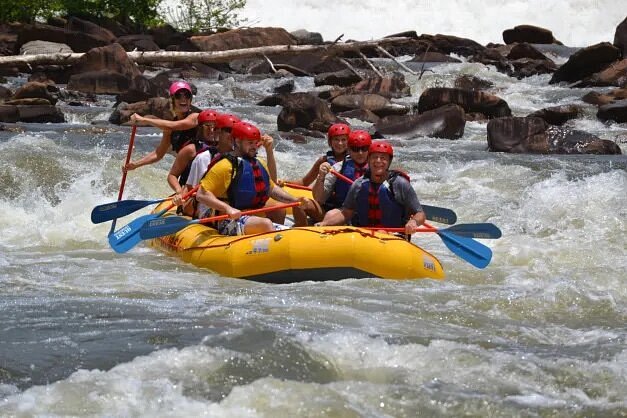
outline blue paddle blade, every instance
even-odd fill
[[[496,239],[501,238],[502,234],[501,230],[495,225],[491,223],[473,223],[471,224],[457,224],[445,229],[445,231],[451,232],[459,236],[480,239]]]
[[[462,237],[444,230],[439,230],[438,234],[447,247],[455,254],[468,262],[474,266],[481,269],[486,267],[490,263],[492,256],[492,252],[488,247],[472,239],[473,238]]]
[[[113,220],[130,214],[151,204],[162,202],[165,200],[123,200],[100,205],[94,207],[91,213],[91,221],[95,224]]]
[[[453,210],[445,208],[433,206],[425,205],[421,205],[424,212],[426,216],[426,219],[431,221],[445,224],[452,225],[457,221],[457,215]]]
[[[149,221],[158,218],[160,214],[150,214],[139,217],[123,227],[109,235],[108,240],[110,245],[115,252],[120,253],[125,253],[141,242],[140,231],[142,226]]]
[[[173,234],[189,225],[199,223],[197,220],[191,221],[187,218],[176,216],[169,216],[164,218],[154,219],[147,222],[142,226],[139,234],[142,239],[152,239]]]

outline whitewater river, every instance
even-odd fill
[[[375,278],[336,282],[269,285],[221,277],[188,265],[141,245],[122,256],[111,251],[106,239],[110,224],[92,225],[89,217],[92,207],[116,199],[130,128],[92,125],[91,121],[107,120],[112,98],[103,98],[99,107],[66,108],[67,125],[27,125],[24,133],[0,130],[0,416],[201,416],[282,417],[547,416],[615,417],[627,415],[627,256],[627,157],[511,155],[486,152],[486,123],[468,123],[464,137],[457,141],[428,138],[393,138],[396,166],[407,169],[422,202],[455,210],[461,223],[493,222],[504,231],[501,240],[482,241],[495,252],[490,266],[480,271],[451,253],[436,235],[420,234],[412,239],[441,259],[448,277],[443,281],[387,281]],[[578,102],[587,91],[548,85],[548,75],[517,81],[475,63],[439,66],[421,80],[408,76],[413,96],[402,101],[416,103],[421,92],[430,86],[450,86],[460,72],[495,82],[494,92],[507,101],[516,116],[548,106]],[[201,93],[195,104],[235,112],[274,135],[279,109],[251,105],[275,86],[276,80],[252,81],[227,79],[220,82],[194,80]],[[129,173],[124,198],[155,199],[169,194],[165,179],[172,158],[168,156],[161,163]],[[325,148],[325,140],[313,140],[304,146],[278,139],[276,146],[280,176],[289,178],[302,174]],[[626,153],[627,126],[597,122],[593,106],[585,105],[585,116],[569,125],[618,142]],[[160,138],[155,129],[139,128],[134,157],[150,152]],[[313,88],[313,79],[303,78],[296,83],[300,92]],[[117,221],[119,227],[147,211]]]

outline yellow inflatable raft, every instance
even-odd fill
[[[417,279],[421,278],[444,279],[444,272],[438,259],[424,250],[400,237],[384,233],[373,232],[355,227],[302,227],[262,234],[232,237],[219,235],[216,230],[201,224],[193,224],[172,235],[149,240],[149,245],[199,267],[211,270],[223,276],[273,283],[289,283],[305,281],[321,281],[373,277],[389,279]],[[168,202],[163,202],[154,211],[164,209]]]

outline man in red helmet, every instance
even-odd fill
[[[261,135],[259,129],[248,123],[240,122],[233,125],[232,130],[235,146],[233,153],[225,155],[218,161],[213,161],[205,176],[200,182],[201,186],[197,194],[197,200],[202,204],[221,213],[228,214],[230,219],[218,222],[216,227],[221,234],[229,235],[253,234],[273,231],[280,227],[267,218],[253,216],[241,215],[242,210],[259,208],[264,206],[270,197],[278,201],[287,203],[301,201],[303,207],[294,209],[295,219],[298,211],[301,222],[306,222],[306,215],[303,210],[311,210],[314,204],[306,198],[295,198],[275,185],[265,165],[256,158],[257,150],[261,142]],[[214,215],[205,212],[202,217]]]
[[[368,167],[368,151],[372,141],[370,134],[363,130],[351,131],[348,137],[348,143],[349,155],[344,161],[338,162],[332,165],[327,162],[321,163],[317,178],[312,189],[313,198],[322,206],[325,211],[341,207],[348,192],[350,186],[347,182],[340,180],[330,172],[332,170],[339,173],[352,180],[354,180],[364,175]]]
[[[352,220],[353,226],[376,227],[405,227],[406,234],[413,234],[417,228],[425,222],[425,216],[416,194],[407,177],[399,171],[393,171],[389,169],[393,156],[393,147],[385,141],[375,141],[369,146],[368,162],[369,168],[364,176],[354,181],[350,188],[341,208],[328,211],[319,226],[340,225],[345,224]]]
[[[331,165],[344,160],[347,154],[347,146],[348,136],[351,130],[348,124],[341,123],[331,124],[328,130],[327,137],[330,150],[324,155],[319,157],[304,177],[300,179],[289,182],[293,183],[308,186],[315,180],[318,174],[321,164],[327,162]]]

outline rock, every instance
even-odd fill
[[[55,86],[51,86],[48,84],[37,82],[27,82],[18,89],[13,96],[13,99],[39,98],[46,100],[50,104],[55,105],[58,99],[52,95],[50,91],[59,91]]]
[[[557,44],[562,45],[562,43],[556,40],[550,30],[531,25],[520,25],[510,29],[508,29],[503,32],[503,39],[506,44],[511,44],[517,42],[521,43],[522,42],[537,44]]]
[[[42,98],[24,98],[22,99],[14,99],[5,101],[5,104],[10,105],[44,105],[49,106],[51,105],[50,101],[47,100]]]
[[[293,93],[282,96],[281,101],[283,108],[277,118],[278,131],[290,131],[298,127],[325,132],[332,123],[343,122],[332,113],[326,102],[308,93]]]
[[[0,104],[0,122],[14,123],[19,121],[19,113],[17,107],[13,105],[8,105]]]
[[[586,86],[606,86],[627,87],[627,59],[623,59],[610,65],[610,66],[582,81],[579,86],[583,87]]]
[[[20,51],[20,55],[48,54],[59,53],[69,54],[73,53],[72,49],[67,45],[63,43],[58,43],[39,40],[27,42],[21,46]]]
[[[617,26],[613,43],[614,46],[621,50],[623,58],[627,58],[627,17]]]
[[[109,39],[82,32],[70,30],[65,28],[60,28],[48,25],[36,23],[32,24],[23,25],[19,31],[16,46],[19,48],[26,43],[30,41],[43,40],[56,43],[66,44],[75,52],[86,52],[93,48],[104,46],[110,43]]]
[[[570,83],[581,80],[598,72],[604,69],[614,62],[620,59],[620,50],[607,42],[603,42],[598,44],[583,48],[571,55],[567,62],[560,67],[554,74],[549,83],[553,84],[565,81]]]
[[[456,104],[460,106],[468,113],[481,113],[485,115],[489,118],[493,118],[511,115],[511,111],[508,105],[503,99],[491,94],[479,91],[475,91],[451,88],[429,88],[422,93],[419,100],[418,108],[420,113],[435,109],[447,104]]]
[[[170,104],[168,98],[159,97],[151,98],[145,101],[128,104],[123,102],[116,107],[109,118],[109,122],[119,125],[129,123],[131,114],[137,113],[143,116],[152,116],[163,119],[169,120],[173,120],[174,116],[170,109]]]
[[[457,139],[463,136],[465,124],[465,119],[464,110],[458,105],[451,104],[419,114],[408,115],[404,116],[391,116],[381,119],[375,126],[377,132],[383,135],[393,135],[402,134],[413,137],[422,136],[452,139]]]
[[[620,154],[620,149],[613,141],[602,140],[591,134],[582,131],[570,130],[555,126],[549,126],[542,118],[532,117],[521,118],[517,117],[504,117],[491,120],[487,126],[487,140],[490,151],[518,153],[553,154]]]
[[[371,111],[364,109],[358,109],[339,113],[337,116],[344,119],[348,119],[348,118],[361,120],[362,121],[372,123],[377,123],[381,118]]]
[[[314,77],[314,86],[327,85],[336,85],[342,87],[348,86],[358,82],[362,80],[362,78],[349,69],[344,69],[339,71],[328,73],[323,73],[319,74]]]
[[[278,94],[285,94],[290,93],[294,90],[295,86],[295,83],[294,78],[288,78],[281,80],[273,89],[274,92]]]
[[[324,43],[323,38],[321,34],[316,32],[310,32],[304,29],[300,29],[289,33],[296,40],[298,45],[320,45]]]
[[[537,49],[531,45],[527,43],[517,43],[513,45],[510,51],[507,55],[507,58],[511,60],[516,60],[522,58],[528,58],[538,60],[546,60],[547,58],[544,54]]]
[[[395,98],[406,97],[411,95],[410,87],[406,83],[403,73],[395,72],[390,75],[387,75],[383,77],[376,76],[368,77],[363,80],[357,82],[349,91],[355,94],[361,94],[365,93],[372,94],[376,94],[388,98]]]
[[[63,114],[57,107],[49,105],[17,105],[19,116],[19,120],[23,122],[44,123],[62,123],[66,121]]]
[[[391,103],[388,99],[382,96],[374,94],[346,94],[334,98],[331,103],[331,109],[335,112],[341,112],[358,109],[370,110],[378,116],[383,117],[391,115],[400,115],[408,113],[409,109],[404,106]]]
[[[200,51],[220,51],[267,46],[280,45],[296,45],[297,41],[283,28],[245,28],[243,29],[235,29],[207,36],[192,36],[190,40]]]
[[[170,25],[165,25],[154,27],[148,30],[147,34],[152,36],[155,43],[162,49],[167,50],[171,46],[176,45],[176,46],[188,44],[191,46],[193,45],[184,34],[180,33]],[[192,49],[176,49],[179,50],[186,50],[190,51],[199,50],[195,47]]]
[[[540,60],[527,58],[521,58],[510,62],[511,66],[514,68],[506,73],[511,76],[520,79],[536,75],[554,73],[557,69],[556,63],[548,59],[544,59]]]
[[[145,35],[139,34],[137,35],[127,35],[117,38],[117,42],[127,51],[159,51],[161,48],[154,41],[153,37],[150,35]]]
[[[6,87],[0,85],[0,103],[7,99],[8,99],[13,96],[13,94],[10,89],[9,89]]]
[[[477,77],[465,74],[456,78],[454,85],[455,88],[467,90],[483,90],[488,89],[494,87],[493,83],[487,80],[481,79]]]
[[[623,123],[627,122],[627,99],[616,101],[616,102],[600,106],[597,113],[597,118],[604,121],[608,121],[611,120],[619,123]]]
[[[6,56],[15,55],[17,51],[16,44],[17,46],[17,33],[14,33],[14,29],[12,25],[0,24],[0,56]]]
[[[576,105],[563,105],[561,106],[556,106],[542,109],[532,113],[527,117],[538,117],[542,119],[546,122],[552,125],[562,125],[569,120],[577,118],[581,113],[582,109]]]
[[[616,102],[617,100],[627,99],[627,88],[623,88],[617,89],[611,91],[606,94],[601,94],[597,92],[591,92],[582,97],[582,100],[586,103],[597,105],[603,105]]]

